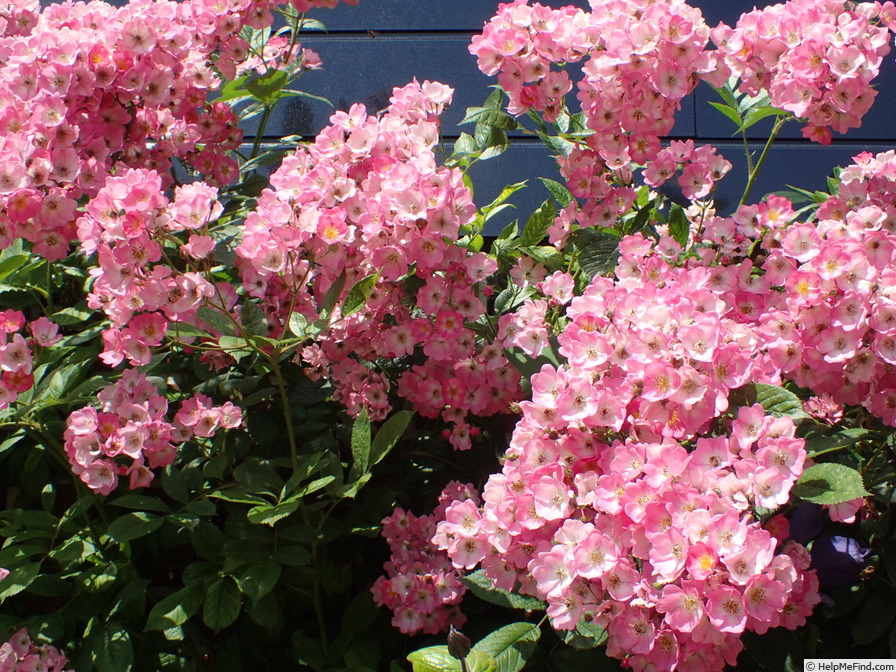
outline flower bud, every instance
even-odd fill
[[[447,646],[449,654],[459,660],[463,660],[468,656],[471,651],[472,647],[470,640],[452,625],[447,638]]]

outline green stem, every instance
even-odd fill
[[[746,131],[741,131],[742,141],[743,139],[744,150],[747,162],[748,173],[752,174],[754,169],[751,150],[750,152],[748,138]]]
[[[47,297],[47,314],[49,315],[54,313],[52,294],[53,287],[52,280],[52,262],[48,261],[46,263]]]
[[[266,104],[258,127],[251,155],[249,160],[251,161],[255,159],[258,155],[266,127],[269,121],[273,107]]]
[[[787,117],[778,117],[774,125],[771,133],[756,164],[750,172],[749,177],[743,194],[737,207],[743,206],[751,192],[759,172],[768,155],[769,151],[777,136],[787,119]]]
[[[290,41],[286,56],[284,60],[285,63],[289,63],[292,57],[293,51],[298,43],[298,39],[305,21],[306,14],[303,12],[296,15],[295,19],[295,23],[291,30]]]
[[[279,390],[287,432],[291,456],[292,468],[295,474],[298,470],[298,452],[296,438],[294,432],[293,425],[292,414],[285,383],[279,364],[278,357],[279,352],[275,352],[267,356]]]

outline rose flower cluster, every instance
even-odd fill
[[[424,361],[402,372],[397,389],[424,417],[441,417],[460,428],[451,434],[456,448],[469,448],[468,415],[483,416],[506,411],[510,403],[519,399],[519,379],[499,349],[484,342],[466,324],[484,314],[484,281],[498,269],[495,262],[483,253],[473,254],[456,245],[460,228],[474,221],[475,207],[459,170],[437,166],[434,149],[439,137],[438,115],[451,98],[452,90],[440,83],[415,83],[394,91],[390,106],[379,116],[370,115],[362,105],[334,115],[312,144],[301,145],[271,177],[271,187],[260,195],[257,209],[247,216],[243,237],[236,251],[246,293],[261,300],[275,332],[282,331],[293,313],[301,314],[309,325],[325,317],[325,328],[300,354],[310,376],[331,378],[338,398],[353,416],[365,408],[372,419],[383,419],[389,411],[390,380],[375,364],[378,359],[400,359],[421,353]],[[368,287],[361,304],[345,315],[342,307],[356,285]],[[327,316],[327,296],[332,290],[341,298]]]
[[[101,494],[109,494],[117,487],[120,477],[127,477],[131,489],[147,486],[155,476],[151,470],[173,464],[178,446],[194,437],[212,437],[217,430],[235,428],[242,423],[242,411],[230,402],[215,407],[209,398],[200,394],[183,401],[172,422],[167,421],[168,401],[144,375],[135,369],[127,369],[115,384],[107,386],[98,393],[99,409],[90,406],[74,412],[68,417],[64,447],[75,474],[91,489]]]

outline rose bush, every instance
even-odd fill
[[[681,1],[593,0],[590,9],[504,3],[469,46],[480,68],[499,82],[447,155],[440,143],[440,116],[454,95],[444,83],[416,81],[394,90],[386,110],[336,110],[316,138],[263,142],[264,128],[279,100],[305,95],[294,82],[322,65],[299,36],[322,25],[305,13],[339,1],[136,0],[118,9],[97,0],[45,7],[21,0],[0,7],[0,302],[0,455],[6,507],[0,514],[1,669],[93,670],[402,669],[407,656],[415,670],[496,670],[632,667],[637,670],[791,669],[802,657],[889,656],[896,580],[891,512],[896,394],[896,153],[862,154],[832,173],[826,192],[789,188],[757,200],[752,191],[773,142],[788,121],[822,144],[858,125],[878,94],[874,84],[896,27],[894,3],[795,0],[744,14],[735,26],[707,26],[699,10]],[[540,138],[557,159],[558,174],[541,179],[550,196],[530,217],[486,238],[524,184],[509,185],[491,204],[476,203],[469,168],[508,149],[508,131]],[[665,139],[684,98],[699,86],[712,87],[746,147],[747,179],[734,212],[722,212],[713,197],[732,165],[713,147]],[[758,157],[751,152],[747,130],[764,122],[770,133]],[[244,143],[239,121],[260,121],[253,144]]]

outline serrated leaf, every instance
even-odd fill
[[[342,316],[347,317],[356,313],[364,307],[376,284],[380,276],[379,272],[369,275],[355,283],[348,292],[342,306]]]
[[[137,510],[169,513],[171,510],[169,506],[160,500],[154,497],[143,495],[128,494],[111,501],[107,502],[108,505]]]
[[[352,425],[351,446],[353,461],[352,472],[355,477],[367,472],[370,464],[371,442],[371,430],[369,418],[366,409],[362,409]]]
[[[569,646],[578,650],[585,650],[595,648],[605,642],[608,636],[604,628],[581,618],[574,630],[566,630],[558,633],[563,641]]]
[[[223,576],[208,585],[203,602],[203,621],[206,625],[214,630],[219,630],[228,626],[235,622],[240,612],[241,604],[240,591],[234,580],[228,576]]]
[[[34,562],[12,569],[9,574],[0,583],[0,601],[17,594],[29,587],[39,575],[41,566],[41,562]]]
[[[462,132],[454,144],[452,157],[457,158],[469,156],[477,152],[476,140],[469,134]]]
[[[307,318],[299,312],[292,312],[289,318],[288,326],[291,333],[298,338],[305,338],[308,325]]]
[[[505,202],[510,196],[527,186],[527,181],[521,182],[505,186],[500,193],[492,202],[481,209],[487,220],[489,215],[498,211],[499,206],[504,205],[504,207],[515,207],[505,203]]]
[[[449,652],[446,645],[429,647],[415,651],[406,658],[412,663],[413,672],[461,672],[462,668],[459,660],[453,657]],[[466,668],[468,672],[495,672],[497,665],[495,659],[488,655],[477,651],[471,651],[466,660]]]
[[[244,98],[251,95],[245,88],[245,84],[249,77],[249,74],[247,74],[236,78],[227,82],[221,87],[215,100],[219,102],[224,102]]]
[[[539,178],[555,200],[559,203],[561,207],[565,207],[571,203],[574,199],[573,195],[566,186],[556,181],[546,178]]]
[[[545,238],[547,231],[553,223],[557,215],[556,207],[552,198],[544,201],[541,205],[530,217],[519,239],[518,243],[520,247],[526,247],[538,245]]]
[[[737,110],[727,105],[710,101],[709,104],[720,112],[729,119],[739,128],[743,125],[743,120]]]
[[[74,306],[59,311],[50,316],[50,320],[60,326],[82,325],[96,315],[96,312],[85,307],[81,308]]]
[[[689,223],[685,213],[681,206],[673,203],[670,207],[668,221],[669,231],[674,240],[679,243],[682,247],[686,247],[689,236]],[[640,212],[647,212],[645,209]]]
[[[98,672],[128,672],[133,669],[134,654],[128,630],[114,624],[109,624],[92,637],[91,658]]]
[[[766,411],[774,415],[791,417],[797,423],[810,417],[804,410],[801,400],[793,393],[781,387],[768,384],[758,383],[754,385],[755,391],[755,403],[759,403]]]
[[[540,637],[541,632],[539,627],[530,623],[520,622],[505,626],[495,631],[480,641],[473,647],[473,651],[483,652],[496,660],[496,672],[519,672],[525,665],[528,658],[533,652]]]
[[[226,315],[220,311],[209,306],[200,306],[196,312],[196,316],[205,323],[213,330],[223,335],[233,336],[236,334],[233,320],[230,316]]]
[[[861,474],[854,469],[837,463],[820,463],[809,467],[805,470],[792,489],[793,494],[803,500],[823,505],[832,505],[867,496],[870,494],[865,490]]]
[[[535,611],[544,610],[548,607],[544,602],[534,597],[513,593],[499,588],[495,588],[491,580],[485,576],[483,570],[477,570],[461,579],[474,595],[485,601],[505,607]]]
[[[378,430],[371,444],[369,456],[369,466],[376,465],[385,458],[398,442],[406,430],[414,414],[412,411],[402,410],[389,417]]]
[[[250,565],[235,576],[240,591],[256,604],[275,587],[280,577],[282,568],[279,563],[272,561],[264,561]]]
[[[277,95],[289,81],[289,76],[287,72],[280,70],[270,70],[262,75],[245,81],[244,87],[250,94],[261,102],[266,105],[270,105],[277,101]]]
[[[150,534],[159,528],[164,522],[165,518],[141,511],[137,511],[118,518],[112,521],[107,528],[107,535],[119,543],[125,543]]]
[[[535,288],[531,287],[521,288],[515,285],[513,285],[501,291],[495,299],[495,314],[500,315],[506,313],[512,310],[523,303],[535,293]]]
[[[743,131],[751,127],[763,119],[772,116],[789,116],[789,113],[784,110],[770,106],[763,106],[750,109],[745,116],[743,123],[738,132]]]
[[[518,221],[514,220],[503,229],[496,239],[501,240],[510,240],[516,238],[519,232]]]
[[[197,612],[202,603],[202,590],[200,585],[196,584],[178,590],[155,604],[147,617],[146,630],[164,631],[184,624]]]
[[[805,448],[809,457],[814,457],[833,452],[845,448],[854,446],[858,442],[870,436],[872,431],[861,428],[846,428],[832,434],[817,432],[812,432],[805,436]]]
[[[262,524],[271,526],[295,512],[299,507],[299,501],[296,499],[287,501],[277,504],[268,504],[255,506],[247,512],[247,517],[250,522],[254,524]]]
[[[320,308],[319,313],[322,320],[327,321],[342,294],[346,280],[346,276],[343,272],[336,279],[327,290]]]
[[[489,107],[471,107],[466,109],[466,115],[460,123],[460,125],[471,124],[482,124],[491,127],[503,130],[514,130],[518,127],[518,123],[514,117],[508,113],[502,110]]]
[[[560,156],[567,156],[572,152],[576,145],[573,143],[563,138],[556,136],[549,135],[540,131],[536,131],[536,133],[541,140],[553,151]]]
[[[9,256],[4,256],[0,262],[0,281],[13,273],[21,269],[28,263],[32,256],[28,254],[13,254]]]
[[[597,276],[607,274],[615,269],[620,255],[619,250],[619,238],[611,234],[592,230],[583,230],[576,233],[573,239],[574,244],[577,249],[577,260],[582,271],[591,279]]]
[[[251,301],[246,301],[241,306],[240,312],[241,322],[244,332],[249,336],[259,335],[264,337],[269,332],[268,328],[267,319],[263,311],[258,305]]]

